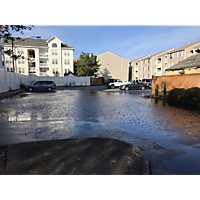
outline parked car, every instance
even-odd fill
[[[55,89],[56,89],[56,84],[52,81],[37,81],[32,84],[27,86],[26,85],[26,89],[30,92],[35,91],[49,91],[49,92]]]
[[[107,87],[113,89],[119,87],[120,85],[125,84],[119,79],[108,79],[107,82]]]
[[[148,87],[143,83],[142,83],[137,80],[133,81],[127,84],[123,85],[122,84],[119,88],[122,90],[128,90],[126,91],[133,89],[131,90],[135,89],[139,89],[144,90]]]
[[[143,83],[148,87],[152,80],[153,79],[142,79],[141,83],[142,82]]]
[[[149,83],[148,88],[151,89],[151,83]]]

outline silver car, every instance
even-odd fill
[[[35,91],[49,91],[49,92],[55,89],[56,89],[56,84],[52,81],[37,81],[32,84],[27,86],[26,85],[26,89],[30,92]]]

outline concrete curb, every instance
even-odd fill
[[[4,99],[9,98],[24,91],[26,90],[24,89],[18,89],[14,90],[1,93],[0,94],[0,100]]]

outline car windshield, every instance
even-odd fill
[[[36,81],[38,82],[33,83],[33,85],[40,85],[40,81]]]

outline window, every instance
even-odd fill
[[[66,65],[70,65],[70,60],[64,60],[64,64]]]
[[[38,81],[33,84],[34,85],[40,85],[40,81]]]
[[[54,43],[53,42],[52,47],[57,47],[57,45],[58,44]]]
[[[70,51],[68,50],[64,50],[64,56],[70,56]]]
[[[52,51],[52,55],[58,55],[58,50],[54,49]]]
[[[148,60],[148,63],[150,63],[150,57]]]
[[[170,59],[174,58],[173,57],[173,53],[170,53]]]
[[[67,70],[69,69],[65,69],[65,73],[67,73]]]
[[[183,51],[179,51],[181,52],[177,52],[177,57],[182,57],[183,53]]]
[[[143,66],[143,70],[144,72],[144,68]]]
[[[148,71],[150,71],[150,66],[148,66]]]
[[[58,69],[53,69],[53,74],[54,74],[58,73]]]
[[[56,59],[52,59],[52,64],[58,64],[58,60]]]
[[[17,54],[21,54],[19,55],[24,54],[24,49],[22,48],[17,48]]]
[[[19,73],[21,73],[21,68],[18,68]]]
[[[18,64],[24,64],[24,59],[20,58],[18,60]]]
[[[25,73],[25,68],[22,68],[22,73]]]
[[[150,78],[150,74],[148,74],[148,78]]]
[[[145,64],[145,60],[143,60],[143,64]]]
[[[144,79],[144,75],[143,73],[143,77]]]
[[[8,63],[12,63],[12,59],[8,57],[6,57],[6,61],[7,65]]]

